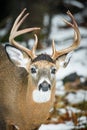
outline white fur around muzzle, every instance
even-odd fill
[[[43,92],[42,90],[38,91],[40,90],[34,90],[33,93],[33,98],[34,102],[39,103],[44,103],[50,100],[51,96],[51,90],[46,91],[48,92]]]

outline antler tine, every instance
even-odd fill
[[[54,46],[53,46],[53,54],[52,54],[52,57],[53,59],[57,59],[60,56],[64,54],[66,54],[69,53],[71,51],[75,50],[79,45],[80,44],[80,39],[82,38],[80,37],[80,32],[77,23],[76,23],[74,16],[72,15],[70,11],[67,11],[67,13],[71,19],[72,21],[72,23],[68,22],[67,20],[64,19],[64,21],[65,23],[74,29],[75,33],[74,33],[74,41],[71,46],[69,47],[60,51],[56,51],[56,49],[54,49]],[[54,43],[53,44],[54,44]],[[54,50],[55,50],[55,51]]]
[[[35,53],[37,47],[38,39],[36,34],[34,34],[35,38],[35,42],[33,48],[32,47],[32,52],[34,55],[35,56],[36,56]]]
[[[17,31],[21,24],[22,24],[29,14],[28,12],[27,15],[26,13],[22,19],[20,19],[20,20],[16,25],[14,29],[14,31]]]
[[[13,45],[27,53],[32,59],[35,57],[35,51],[32,51],[36,49],[34,49],[30,50],[25,47],[24,47],[16,42],[14,39],[16,37],[22,34],[33,31],[39,29],[41,29],[36,27],[31,28],[27,28],[22,30],[17,31],[19,27],[23,22],[29,14],[30,13],[28,13],[23,16],[24,13],[26,9],[24,9],[20,14],[15,21],[10,34],[9,38],[9,42]],[[37,37],[36,40],[34,47],[35,45],[35,47],[32,48],[36,48]]]
[[[52,52],[53,54],[51,55],[54,55],[56,51],[54,39],[52,42]]]
[[[13,26],[11,32],[12,33],[17,25],[18,22],[26,10],[26,8],[24,9],[23,10],[20,14],[15,21]]]

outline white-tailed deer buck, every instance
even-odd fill
[[[5,48],[2,46],[0,46],[0,120],[2,120],[7,123],[6,128],[6,130],[12,130],[11,126],[14,126],[15,129],[20,130],[36,130],[41,124],[45,122],[49,115],[49,111],[53,104],[55,95],[55,82],[56,84],[55,77],[56,72],[59,68],[61,62],[64,61],[64,65],[66,66],[70,58],[66,58],[68,53],[76,49],[80,43],[80,33],[76,22],[72,14],[68,11],[67,13],[70,17],[72,21],[72,23],[68,22],[69,21],[64,20],[66,24],[73,28],[75,32],[74,39],[74,41],[71,46],[67,48],[60,51],[57,51],[54,44],[53,40],[52,47],[53,51],[52,55],[44,54],[36,55],[35,52],[37,45],[38,40],[36,34],[35,37],[35,43],[32,49],[33,50],[30,50],[18,44],[14,39],[16,37],[27,32],[29,32],[40,28],[29,28],[22,30],[17,31],[19,27],[23,22],[28,15],[28,12],[25,16],[24,13],[26,9],[25,8],[17,18],[14,24],[10,34],[9,41],[11,45],[6,45]]]

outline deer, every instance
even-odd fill
[[[36,55],[36,50],[38,42],[38,39],[36,34],[34,35],[35,39],[34,44],[31,50],[19,44],[15,39],[17,36],[33,31],[41,29],[37,27],[30,28],[26,28],[22,30],[19,30],[20,25],[21,25],[29,14],[30,13],[25,13],[26,9],[24,9],[19,15],[15,21],[10,33],[9,40],[9,44],[5,45],[6,46],[0,45],[0,117],[6,124],[6,130],[37,130],[40,126],[41,124],[45,123],[49,116],[49,110],[52,108],[55,98],[56,74],[56,73],[59,69],[61,65],[61,63],[63,63],[62,67],[66,67],[70,61],[69,54],[76,49],[77,49],[80,43],[81,35],[80,37],[80,32],[76,21],[74,17],[70,11],[67,11],[67,15],[71,18],[72,22],[68,22],[65,18],[64,21],[68,26],[72,27],[75,33],[74,34],[74,40],[72,44],[68,47],[64,49],[57,51],[59,50],[56,50],[54,39],[52,42],[52,54],[50,55],[46,53],[45,54],[43,53]]]

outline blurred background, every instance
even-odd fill
[[[56,88],[55,101],[50,117],[48,121],[48,124],[60,124],[62,123],[61,129],[67,128],[65,129],[68,130],[87,130],[87,0],[36,0],[38,1],[32,0],[0,0],[0,44],[6,44],[10,42],[8,42],[10,31],[14,22],[14,21],[21,11],[25,8],[27,8],[26,12],[30,13],[29,17],[23,23],[20,28],[31,27],[39,27],[42,29],[39,31],[35,31],[32,33],[28,33],[20,36],[15,39],[28,48],[32,48],[34,41],[34,34],[35,32],[38,36],[39,40],[37,49],[37,53],[45,52],[49,54],[53,53],[51,49],[52,39],[56,40],[55,41],[55,42],[57,50],[59,49],[59,50],[68,46],[73,42],[73,29],[69,27],[64,23],[62,19],[64,18],[70,21],[70,19],[67,15],[66,13],[69,9],[71,11],[75,18],[79,27],[81,35],[81,43],[78,49],[74,51],[73,55],[69,64],[67,68],[64,69],[62,68],[58,71],[56,77],[57,81]],[[55,129],[56,130],[60,130],[60,126],[59,125],[53,126],[47,125],[41,127],[40,130],[51,130]]]
[[[70,10],[74,15],[77,21],[78,25],[82,27],[82,26],[86,28],[87,26],[87,0],[71,0],[73,1],[67,0],[48,0],[44,1],[40,0],[34,1],[36,0],[8,0],[10,1],[4,0],[0,0],[0,41],[3,42],[7,42],[8,40],[9,32],[12,26],[14,21],[21,11],[25,8],[27,8],[27,12],[31,13],[30,14],[28,18],[26,19],[24,23],[21,27],[31,27],[36,26],[41,27],[41,31],[39,32],[38,30],[38,37],[40,37],[39,40],[42,41],[41,44],[46,41],[46,45],[50,45],[50,41],[53,37],[55,34],[55,31],[59,30],[59,28],[61,28],[65,27],[63,23],[62,22],[62,17],[60,18],[59,16],[59,19],[54,16],[58,15],[61,16],[62,14],[64,18],[65,13],[66,15],[67,10]],[[22,36],[21,36],[20,40],[28,41],[30,37],[29,38],[29,34],[26,35]],[[52,32],[53,36],[50,34],[52,30],[56,26],[56,30],[53,30],[54,32]],[[58,38],[55,39],[55,36],[54,38],[58,43]],[[54,24],[56,24],[53,28],[52,25]],[[57,33],[56,35],[60,33],[56,32]],[[22,38],[23,36],[23,40]]]

